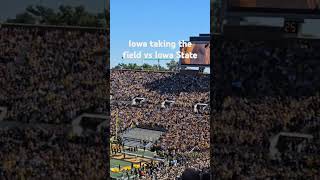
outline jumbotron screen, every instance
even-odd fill
[[[210,64],[210,44],[209,42],[207,43],[193,43],[191,47],[182,47],[180,48],[180,52],[186,54],[196,54],[197,56],[197,58],[191,58],[189,57],[181,58],[181,65],[192,65],[209,66]]]
[[[296,10],[313,11],[320,8],[319,7],[320,0],[228,0],[228,9],[234,10],[249,9],[256,9],[254,10],[263,9],[270,9],[270,10],[274,9],[291,10]]]

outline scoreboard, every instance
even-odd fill
[[[209,67],[210,65],[210,34],[199,34],[199,36],[190,37],[188,41],[192,43],[192,46],[190,47],[181,47],[180,50],[180,54],[196,54],[196,58],[186,57],[187,56],[182,57],[181,55],[180,60],[180,65],[184,66],[201,67]]]
[[[317,12],[319,8],[320,0],[228,0],[227,3],[228,11],[253,11],[276,12],[280,12],[285,13],[289,12],[296,13],[312,13]]]
[[[295,35],[298,36],[303,28],[305,19],[320,19],[320,0],[226,0],[226,9],[226,17],[230,19],[234,17],[261,17],[259,18],[270,17],[283,18],[284,22],[279,30],[287,36],[294,37]],[[273,26],[279,27],[279,24]]]

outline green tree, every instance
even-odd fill
[[[178,66],[178,62],[173,60],[169,61],[171,62],[166,63],[166,65],[168,69],[168,70],[172,71],[176,70]]]
[[[142,68],[145,70],[152,70],[153,68],[153,66],[145,63],[142,65]]]
[[[7,22],[10,23],[19,23],[30,24],[34,24],[36,23],[36,19],[31,15],[30,14],[25,12],[26,13],[20,13],[16,15],[15,19],[8,19]]]
[[[119,64],[113,68],[116,69],[126,69],[137,70],[141,69],[141,67],[135,63],[134,64],[132,63],[127,64],[121,63]]]
[[[105,25],[107,21],[105,20],[109,17],[109,13],[106,9],[105,12],[99,13],[91,13],[86,10],[84,6],[77,6],[75,7],[62,5],[55,11],[54,9],[39,5],[35,6],[28,6],[24,12],[19,14],[13,19],[8,19],[7,22],[12,23],[23,23],[34,24],[57,25],[81,26],[96,27],[101,27]]]

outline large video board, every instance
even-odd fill
[[[186,54],[196,54],[197,56],[197,58],[191,58],[189,57],[180,59],[181,63],[181,65],[193,65],[206,66],[210,66],[210,44],[208,41],[207,43],[203,42],[192,42],[192,46],[190,47],[182,47],[180,48],[180,52]]]
[[[228,5],[227,3],[228,11],[255,11],[271,12],[292,13],[313,13],[318,12],[320,0],[228,0]]]

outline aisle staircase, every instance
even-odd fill
[[[0,122],[4,120],[7,114],[7,107],[0,107]]]

